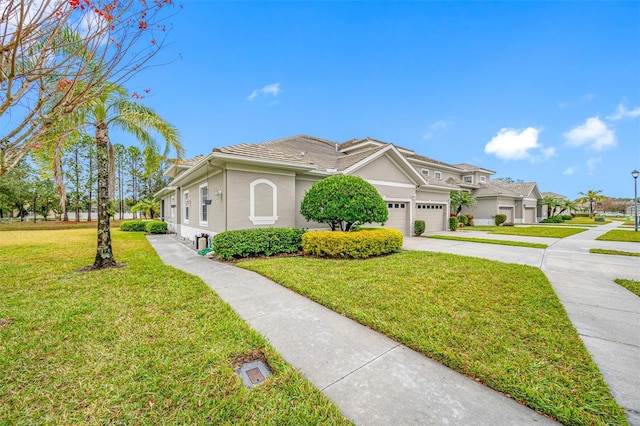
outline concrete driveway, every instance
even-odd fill
[[[622,278],[640,281],[640,258],[636,257],[593,254],[589,253],[590,248],[603,248],[640,253],[640,243],[630,243],[599,241],[594,239],[621,224],[613,223],[589,229],[585,232],[561,239],[524,237],[479,233],[465,233],[465,236],[519,241],[540,242],[550,245],[546,250],[538,249],[468,242],[441,240],[417,237],[405,237],[404,249],[434,251],[485,258],[510,263],[516,263],[539,267],[544,271],[588,350],[599,367],[615,398],[625,410],[630,424],[640,426],[640,298],[612,281],[616,278]],[[438,233],[446,236],[452,233]]]

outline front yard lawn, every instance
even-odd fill
[[[142,234],[113,231],[114,249],[118,261],[128,264],[124,268],[82,273],[75,270],[91,263],[95,254],[95,229],[58,231],[0,232],[0,415],[0,425],[33,424],[256,424],[277,425],[312,424],[349,424],[334,405],[289,365],[223,301],[199,279],[163,264]],[[262,350],[275,373],[261,386],[249,391],[233,371],[231,359]]]
[[[497,226],[476,226],[472,227],[465,227],[463,231],[483,231],[495,234],[513,235],[537,237],[562,238],[577,234],[586,230],[586,228],[569,228],[541,226],[515,226],[511,227]]]
[[[490,239],[479,238],[458,236],[448,235],[430,235],[425,237],[427,238],[449,240],[462,241],[484,243],[491,244],[504,245],[524,247],[545,249],[549,246],[545,244],[532,243],[515,241],[510,241]]]
[[[618,284],[624,287],[635,294],[640,297],[640,282],[632,280],[626,279],[615,279],[614,281]]]
[[[589,355],[545,275],[537,268],[440,253],[406,251],[389,256],[362,260],[331,260],[305,257],[258,260],[240,263],[240,267],[253,270],[331,309],[378,331],[436,360],[567,424],[626,424],[624,413],[613,398],[598,369]]]
[[[640,242],[640,232],[636,232],[633,230],[619,230],[613,229],[595,239],[600,240],[610,241],[631,242]]]

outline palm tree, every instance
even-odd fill
[[[565,199],[561,201],[559,206],[561,209],[558,214],[562,214],[566,210],[570,215],[572,210],[577,210],[577,205],[575,202],[568,199]]]
[[[608,197],[601,195],[602,190],[589,190],[586,192],[580,192],[577,194],[583,196],[575,200],[578,203],[589,203],[589,216],[592,217],[594,216],[594,205]]]
[[[150,219],[153,219],[156,215],[160,208],[160,205],[158,201],[147,199],[143,199],[145,200],[141,200],[131,208],[131,212],[141,212],[145,219],[148,215]]]
[[[547,207],[547,217],[553,217],[555,214],[556,209],[561,206],[562,202],[556,198],[555,198],[551,196],[545,196],[540,200],[538,201],[538,205],[545,206]]]
[[[472,208],[476,205],[476,199],[467,192],[465,191],[452,191],[450,194],[450,206],[452,211],[455,210],[456,215],[459,215],[463,207]]]
[[[92,269],[99,269],[117,266],[112,249],[110,230],[110,218],[113,214],[112,202],[109,189],[110,175],[115,172],[110,160],[111,143],[109,137],[109,128],[115,128],[134,135],[143,146],[145,150],[157,151],[157,144],[151,132],[159,134],[165,141],[165,155],[171,148],[175,151],[178,158],[182,158],[184,150],[179,140],[178,130],[159,116],[155,111],[132,100],[124,88],[114,85],[108,85],[100,96],[85,105],[83,109],[86,119],[95,129],[98,175],[97,179],[98,183],[97,205],[98,209],[98,227],[97,252]]]

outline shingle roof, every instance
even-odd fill
[[[493,183],[500,186],[505,188],[521,196],[525,197],[531,194],[537,184],[533,182],[507,183],[499,179],[496,179],[491,181]]]
[[[474,190],[473,193],[474,196],[490,196],[505,195],[509,196],[520,197],[521,195],[507,187],[495,183],[495,181],[490,181],[490,182]]]
[[[454,165],[456,167],[463,170],[468,171],[473,171],[484,170],[492,173],[496,172],[485,168],[484,168],[467,163],[459,163]]]
[[[553,192],[542,192],[541,195],[543,198],[546,197],[551,197],[555,199],[566,199],[567,197],[563,195]]]

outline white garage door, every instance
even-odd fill
[[[525,223],[535,223],[536,212],[536,208],[534,207],[530,208],[525,208]]]
[[[415,220],[421,220],[425,221],[425,231],[428,232],[441,231],[445,230],[445,219],[444,215],[446,211],[443,204],[416,203]]]
[[[409,204],[402,202],[388,202],[387,205],[389,215],[388,220],[385,224],[385,227],[397,229],[406,235],[408,232],[407,221],[408,223],[408,208]]]
[[[513,208],[511,207],[499,207],[499,213],[502,214],[506,215],[506,222],[510,222],[513,223]]]

